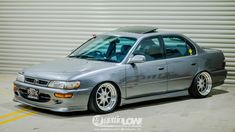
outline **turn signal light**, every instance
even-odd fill
[[[55,93],[54,96],[58,98],[70,98],[74,95],[71,93]]]
[[[16,92],[17,92],[17,89],[15,84],[13,84],[13,91]]]

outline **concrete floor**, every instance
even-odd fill
[[[142,118],[141,127],[130,129],[124,127],[120,128],[106,128],[94,126],[92,122],[95,114],[86,111],[84,112],[76,112],[64,114],[51,112],[34,108],[24,106],[12,101],[13,96],[12,91],[12,83],[15,79],[15,75],[0,75],[0,132],[17,132],[15,131],[25,132],[33,131],[38,132],[49,132],[54,131],[58,132],[67,131],[71,132],[76,131],[116,131],[120,130],[127,131],[138,130],[136,131],[167,132],[235,132],[235,87],[224,86],[215,88],[210,97],[202,99],[194,99],[188,96],[144,102],[125,106],[117,109],[114,113],[103,115],[100,117],[118,117],[126,119],[129,118]]]

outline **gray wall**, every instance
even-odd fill
[[[43,62],[66,56],[70,51],[80,45],[94,33],[98,34],[107,31],[112,30],[120,26],[137,25],[157,26],[162,30],[169,30],[183,33],[189,36],[201,46],[220,49],[224,51],[226,58],[229,75],[225,83],[235,83],[235,20],[235,0],[176,0],[0,0],[0,73],[14,73],[26,67]]]

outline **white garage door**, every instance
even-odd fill
[[[216,48],[223,50],[225,54],[229,73],[226,83],[235,83],[235,1],[233,0],[182,0],[0,0],[0,73],[14,73],[25,67],[45,61],[47,61],[66,56],[70,51],[78,46],[87,39],[94,33],[98,34],[107,31],[112,30],[118,27],[123,26],[138,25],[157,26],[159,29],[180,32],[187,35],[200,45],[205,47]]]

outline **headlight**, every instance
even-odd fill
[[[20,74],[18,74],[16,80],[22,82],[26,81],[25,80],[25,79],[24,75]]]
[[[78,81],[69,82],[61,81],[51,81],[48,86],[49,87],[53,88],[68,89],[76,89],[80,87],[80,82]]]

